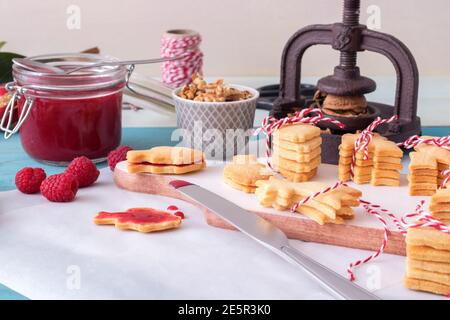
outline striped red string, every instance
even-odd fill
[[[347,273],[350,281],[356,280],[354,272],[354,268],[367,263],[373,260],[378,257],[382,253],[383,253],[388,241],[389,230],[386,221],[383,217],[378,211],[371,207],[370,203],[366,201],[362,200],[360,202],[364,203],[364,207],[368,213],[376,217],[380,221],[383,226],[384,230],[382,243],[379,249],[375,252],[366,258],[355,261],[350,263],[347,269]],[[374,207],[380,208],[378,205]]]
[[[350,281],[356,280],[354,269],[375,259],[383,253],[388,243],[388,239],[390,231],[387,222],[389,221],[393,223],[398,232],[405,236],[409,228],[427,227],[431,227],[446,233],[450,233],[450,226],[447,225],[441,222],[425,211],[423,207],[426,202],[422,200],[416,207],[414,212],[403,215],[401,218],[397,218],[395,214],[377,204],[361,199],[360,201],[367,213],[377,218],[383,227],[383,237],[382,242],[378,250],[366,258],[351,262],[346,270]],[[305,204],[311,200],[319,196],[332,191],[336,189],[342,185],[347,187],[347,184],[342,181],[338,181],[333,185],[328,187],[309,196],[294,204],[291,209],[292,213],[296,211],[298,207]],[[408,219],[416,218],[413,222],[408,222]]]
[[[321,195],[329,192],[333,190],[334,190],[342,185],[347,185],[342,181],[338,181],[333,185],[328,187],[305,198],[296,203],[292,206],[291,211],[294,212],[298,209],[298,207],[305,204],[309,201]]]
[[[450,180],[450,169],[448,169],[443,171],[442,170],[441,175],[445,177],[440,186],[439,185],[439,189],[441,189],[446,188],[447,184]]]
[[[346,126],[339,121],[331,118],[325,117],[320,109],[316,108],[307,108],[295,113],[293,116],[283,118],[279,120],[271,116],[265,117],[262,122],[261,126],[255,130],[254,135],[257,135],[262,132],[265,134],[266,138],[265,146],[266,148],[266,157],[267,165],[273,170],[272,165],[270,161],[271,152],[270,137],[275,131],[288,124],[301,123],[316,125],[319,122],[328,122],[334,124],[342,129]],[[315,115],[307,117],[308,114],[315,114]]]
[[[414,135],[409,138],[403,142],[397,144],[397,145],[406,149],[411,149],[415,147],[420,144],[425,144],[437,146],[445,149],[450,151],[450,136],[446,136],[433,138],[423,138],[417,135]]]

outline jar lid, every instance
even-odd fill
[[[118,61],[118,59],[105,55],[81,53],[63,53],[61,54],[52,54],[35,56],[26,58],[21,62],[15,61],[12,68],[14,80],[18,85],[26,87],[32,90],[67,91],[84,91],[95,90],[116,85],[125,81],[126,71],[126,67],[118,65],[97,66],[89,68],[84,68],[75,72],[68,74],[52,72],[51,69],[60,69],[64,71],[105,61]],[[33,68],[26,67],[33,64]]]

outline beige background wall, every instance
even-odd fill
[[[314,23],[330,23],[340,19],[341,0],[192,0],[188,1],[174,0],[37,0],[0,0],[0,39],[9,41],[4,50],[20,52],[29,55],[46,53],[75,51],[98,45],[103,52],[123,58],[145,58],[158,56],[160,35],[169,28],[191,28],[199,31],[204,37],[202,48],[205,54],[205,74],[210,75],[238,76],[277,75],[279,71],[280,55],[284,44],[293,32],[306,25]],[[394,34],[410,47],[416,58],[422,75],[450,75],[450,1],[446,0],[394,0],[362,0],[362,22],[367,20],[366,6],[375,4],[381,8],[381,31]],[[324,48],[313,48],[306,56],[304,74],[312,76],[327,74],[337,61],[337,54]],[[371,54],[366,54],[359,59],[364,73],[372,75],[390,75],[394,70],[385,59]],[[69,30],[66,25],[69,16],[66,11],[70,5],[77,5],[81,11],[81,29]],[[159,75],[158,66],[144,68],[145,73]]]

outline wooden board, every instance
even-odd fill
[[[255,195],[241,192],[232,188],[223,182],[222,175],[223,163],[208,163],[208,167],[203,171],[177,176],[168,175],[134,174],[128,173],[126,169],[126,162],[118,163],[114,175],[114,181],[118,187],[132,191],[172,197],[192,203],[203,210],[207,223],[212,226],[230,229],[235,229],[219,217],[205,208],[189,199],[168,184],[171,180],[182,179],[201,186],[220,195],[247,210],[258,214],[283,230],[289,238],[301,240],[354,248],[372,250],[377,250],[382,242],[384,232],[381,225],[376,218],[366,213],[362,207],[355,209],[356,218],[340,225],[328,224],[322,226],[298,213],[284,212],[260,206]],[[358,185],[350,183],[354,187],[360,189],[363,193],[363,198],[369,201],[378,203],[395,213],[400,214],[411,212],[422,197],[412,197],[408,195],[406,177],[402,175],[402,187],[376,187],[369,185]],[[395,231],[390,231],[389,242],[385,252],[400,255],[405,255],[405,245],[404,236]],[[313,180],[333,184],[337,176],[337,166],[322,164],[319,168],[319,173]]]

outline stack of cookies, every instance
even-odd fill
[[[368,159],[364,160],[364,151],[359,149],[354,158],[356,158],[353,169],[353,182],[360,184],[370,183],[375,186],[383,185],[388,186],[400,186],[400,172],[403,168],[401,163],[403,154],[402,150],[393,142],[379,135],[375,134],[368,146]],[[339,147],[339,179],[343,181],[347,181],[351,180],[351,169],[352,159],[355,141],[360,137],[360,134],[343,134],[342,141]]]
[[[420,144],[415,147],[416,152],[411,152],[410,154],[411,162],[409,168],[410,168],[409,181],[411,195],[417,195],[426,196],[434,194],[437,187],[441,185],[446,177],[442,175],[442,172],[450,168],[450,151],[438,146],[427,144]],[[430,139],[436,137],[424,136],[421,139]],[[420,180],[421,185],[417,185]],[[415,175],[412,170],[417,173]]]
[[[297,207],[295,211],[307,216],[321,225],[328,223],[342,224],[345,219],[350,219],[354,217],[354,212],[352,207],[356,207],[360,204],[359,200],[362,194],[359,190],[346,186],[341,185],[337,188],[329,192],[322,194],[317,197],[312,199],[304,204]],[[255,193],[261,205],[265,207],[272,207],[278,210],[291,210],[296,203],[305,198],[328,187],[326,184],[315,182],[303,182],[297,183],[288,181],[284,179],[279,179],[271,177],[267,180],[261,180],[256,182],[257,189]]]
[[[322,140],[320,136],[321,131],[318,127],[308,124],[294,124],[281,127],[273,133],[273,144],[272,163],[273,167],[289,180],[295,182],[308,181],[317,174],[317,168],[321,162],[321,146]]]
[[[407,249],[407,268],[405,280],[405,286],[410,289],[430,292],[447,296],[450,292],[450,235],[435,229],[427,228],[409,228],[406,237]]]
[[[256,189],[256,180],[265,180],[269,178],[272,174],[264,165],[258,162],[255,155],[237,155],[233,157],[233,163],[227,164],[224,168],[223,174],[225,183],[226,183],[236,189],[243,191],[247,193],[254,193]]]
[[[409,194],[413,196],[419,195],[424,196],[428,196],[433,195],[436,191],[438,183],[438,166],[435,158],[432,154],[424,152],[411,152],[409,156],[410,156],[409,172],[408,177]]]
[[[431,201],[429,209],[433,217],[445,224],[450,225],[450,188],[439,189],[431,198]]]
[[[359,115],[363,114],[367,112],[367,103],[366,99],[363,95],[357,96],[336,96],[328,93],[323,102],[322,109],[325,114],[334,116],[349,117],[355,117]]]

